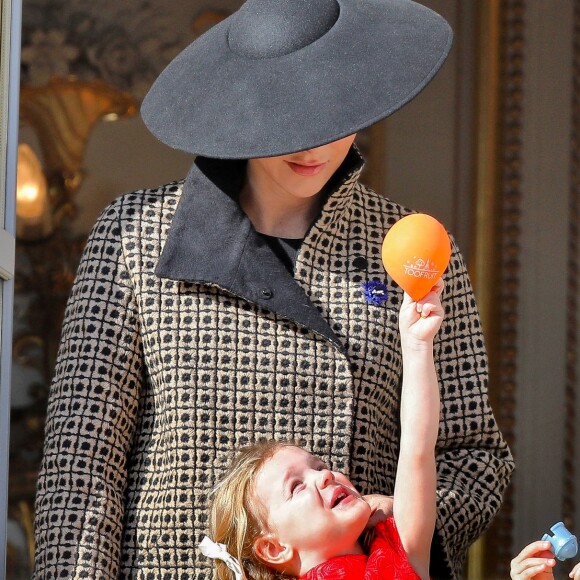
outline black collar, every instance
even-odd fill
[[[237,199],[245,178],[246,162],[198,157],[183,185],[183,191],[155,272],[158,277],[218,286],[232,294],[250,301],[313,330],[342,346],[334,333],[300,286],[276,256],[265,240],[257,234],[249,219],[239,206]],[[364,162],[354,146],[323,192],[327,198],[318,220],[331,211],[328,206],[336,207],[329,201],[336,195],[349,195],[350,188],[345,192],[342,186],[346,183],[354,184]]]

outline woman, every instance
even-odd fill
[[[238,448],[259,438],[281,437],[298,440],[335,470],[345,472],[362,492],[392,495],[397,459],[401,357],[396,317],[403,292],[386,276],[379,255],[385,231],[409,211],[367,189],[358,179],[363,163],[352,143],[354,133],[402,107],[426,85],[444,61],[451,44],[451,30],[442,18],[410,0],[249,0],[237,12],[198,39],[171,63],[149,92],[141,111],[148,126],[163,142],[199,155],[185,181],[123,196],[105,210],[91,233],[67,308],[59,357],[49,403],[44,460],[39,480],[36,527],[37,547],[36,577],[84,578],[208,578],[208,563],[193,550],[207,528],[208,493]],[[438,448],[438,516],[430,568],[432,577],[459,577],[466,547],[486,528],[499,506],[512,469],[511,455],[495,424],[486,393],[486,364],[481,330],[468,276],[458,250],[454,247],[443,298],[446,316],[434,351],[441,388],[442,416]]]

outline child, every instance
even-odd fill
[[[551,550],[551,543],[547,541],[536,541],[525,547],[511,562],[510,577],[514,580],[525,580],[529,579],[542,580],[554,580],[553,568],[557,563]],[[574,580],[580,580],[580,563],[577,563],[568,576]]]
[[[224,549],[206,539],[201,546],[205,554],[228,563],[216,562],[216,579],[225,580],[231,576],[228,567],[240,578],[259,580],[293,578],[308,580],[327,578],[428,578],[430,547],[434,531],[436,512],[436,471],[434,450],[438,432],[440,403],[438,384],[433,358],[433,340],[442,322],[443,312],[440,300],[443,282],[439,282],[425,298],[416,303],[405,293],[399,316],[403,362],[400,452],[395,483],[392,518],[378,524],[369,558],[364,554],[359,539],[371,516],[371,508],[345,476],[332,471],[319,459],[291,444],[273,441],[260,443],[242,451],[216,490],[211,512],[211,535]]]

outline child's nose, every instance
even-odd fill
[[[324,488],[334,481],[334,476],[333,472],[327,469],[325,469],[321,471],[320,470],[318,478],[319,486],[322,490]]]

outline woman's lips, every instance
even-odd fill
[[[322,171],[326,163],[312,164],[301,164],[293,162],[287,161],[288,166],[297,174],[303,176],[311,176],[316,175]]]

